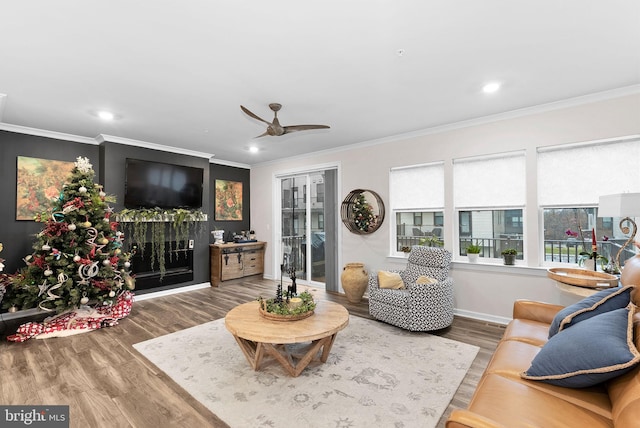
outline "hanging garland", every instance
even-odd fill
[[[124,209],[116,215],[123,226],[126,236],[131,237],[130,244],[136,245],[139,252],[144,257],[144,245],[150,237],[151,248],[150,261],[152,266],[157,266],[160,273],[160,280],[164,277],[166,270],[166,241],[176,241],[176,249],[186,246],[192,231],[199,236],[206,228],[206,214],[198,210],[190,210],[181,208],[171,209],[151,208],[147,209]],[[170,251],[169,256],[171,261],[174,253]]]

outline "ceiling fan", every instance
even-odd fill
[[[282,105],[277,103],[272,103],[268,105],[274,113],[274,118],[272,122],[268,122],[250,111],[242,105],[240,106],[243,112],[255,119],[267,124],[267,130],[262,134],[254,138],[257,138],[269,135],[270,136],[280,136],[291,132],[308,130],[319,129],[327,129],[331,127],[324,125],[304,125],[282,126],[279,122],[277,115],[277,112],[281,109]]]

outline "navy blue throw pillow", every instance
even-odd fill
[[[575,388],[589,387],[616,377],[630,370],[640,362],[640,353],[636,348],[633,341],[633,317],[636,307],[630,303],[627,308],[618,309],[595,316],[580,322],[554,335],[543,347],[533,360],[530,368],[520,376],[525,379],[539,381],[559,386]]]
[[[630,303],[631,295],[634,286],[627,286],[625,287],[615,287],[602,290],[572,305],[566,307],[557,313],[552,322],[549,329],[549,339],[560,331],[584,320],[612,310],[624,308]]]

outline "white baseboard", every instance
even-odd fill
[[[461,317],[469,318],[503,325],[507,325],[512,319],[510,318],[492,315],[491,314],[481,313],[470,311],[458,309],[454,309],[454,315],[457,315]]]
[[[211,287],[209,282],[197,284],[182,287],[150,293],[135,296],[135,301],[141,301],[175,294],[197,290]],[[454,314],[463,317],[504,325],[508,324],[511,320],[511,318],[502,317],[489,314],[470,311],[458,309],[454,309]],[[265,275],[265,279],[273,279],[271,278],[267,278]]]
[[[141,301],[175,294],[192,291],[200,289],[208,288],[211,286],[209,282],[197,284],[165,290],[160,291],[156,292],[139,295],[135,295],[135,301]]]

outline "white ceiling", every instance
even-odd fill
[[[95,138],[104,134],[216,155],[214,159],[250,165],[276,159],[368,141],[579,96],[640,84],[640,0],[511,0],[350,0],[299,1],[141,0],[42,0],[16,1],[2,0],[0,31],[0,94],[7,94],[0,106],[0,118],[5,123]],[[283,103],[279,116],[282,125],[327,124],[331,129],[255,139],[266,127],[240,111],[241,104],[267,121],[273,118],[268,103]],[[481,93],[482,84],[493,79],[503,82],[502,91],[489,95]],[[108,124],[95,117],[101,108],[114,112],[117,119]],[[261,149],[256,155],[247,150],[253,143]]]

